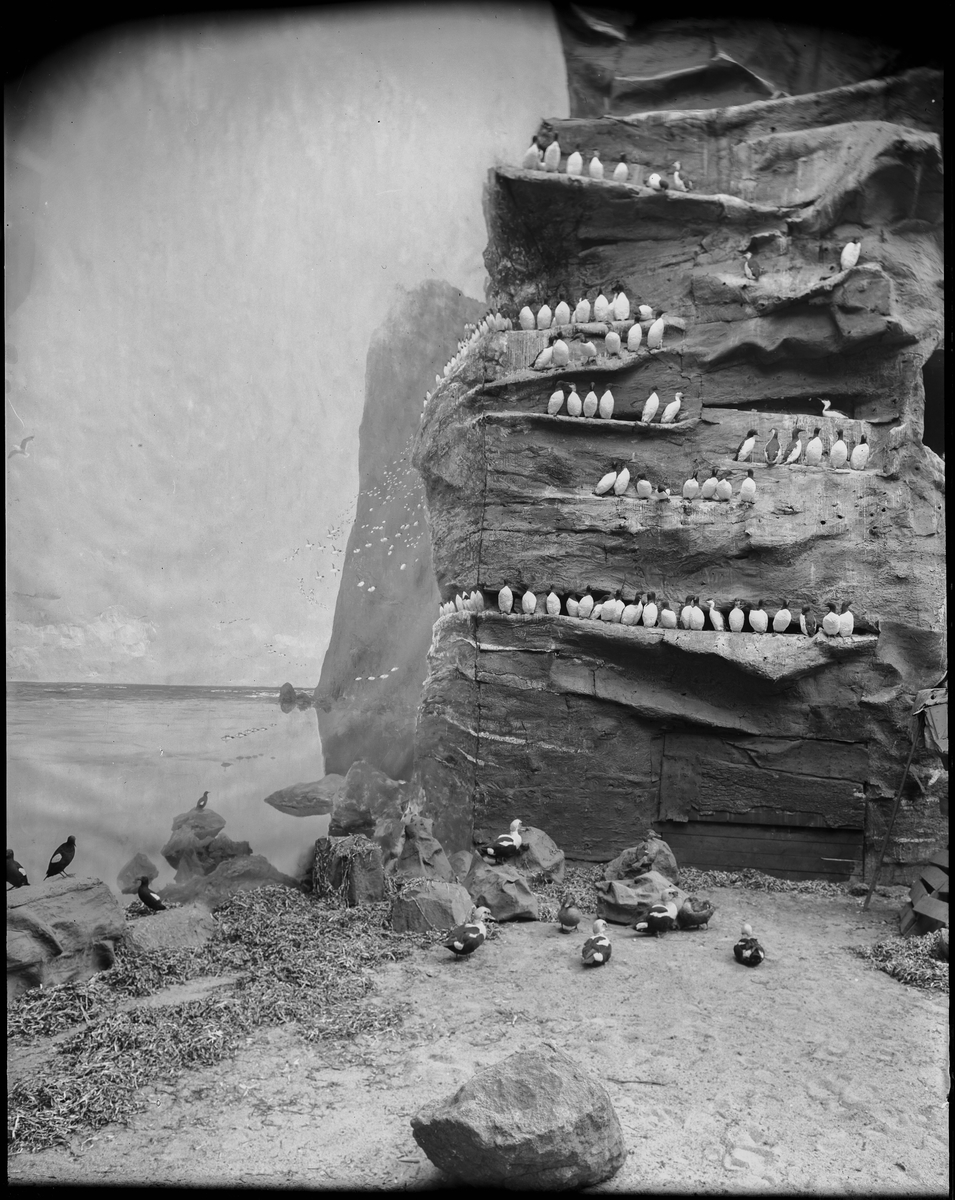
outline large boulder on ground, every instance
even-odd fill
[[[390,917],[392,928],[397,932],[421,932],[433,929],[450,929],[467,921],[473,906],[469,893],[463,885],[438,879],[422,879],[411,881],[403,887],[393,902]]]
[[[214,908],[235,892],[253,889],[266,884],[279,884],[296,889],[300,886],[297,881],[279,871],[262,855],[255,854],[227,859],[209,874],[201,874],[182,882],[178,880],[162,889],[160,895],[164,901],[182,904],[199,902],[210,908]]]
[[[184,826],[174,831],[161,852],[166,860],[176,870],[175,883],[182,884],[205,873],[199,856],[202,845],[191,830]]]
[[[564,876],[565,854],[543,829],[527,826],[522,834],[522,853],[511,862],[533,882],[561,881]]]
[[[433,822],[430,818],[415,816],[404,823],[404,842],[395,869],[396,875],[450,881],[454,879],[454,872],[441,844],[433,835]]]
[[[200,845],[206,845],[226,826],[226,819],[210,808],[201,809],[194,808],[175,817],[172,823],[172,831],[186,830],[193,835]],[[165,857],[165,850],[161,851]]]
[[[197,856],[204,872],[208,874],[215,870],[221,863],[233,858],[252,855],[252,850],[249,842],[245,841],[238,842],[221,832],[208,844],[198,849]]]
[[[320,896],[335,892],[343,893],[349,906],[379,902],[385,898],[385,880],[382,850],[376,843],[363,835],[358,834],[347,837],[324,837],[316,840],[312,875],[314,891]]]
[[[345,781],[345,777],[337,774],[328,774],[319,780],[294,784],[274,792],[265,798],[263,802],[278,810],[291,816],[302,817],[330,814],[340,797]]]
[[[663,875],[657,872],[649,872],[637,879],[624,883],[618,880],[601,881],[596,884],[598,895],[597,916],[613,923],[629,924],[642,919],[653,905],[673,900],[679,909],[687,897],[684,892]]]
[[[146,876],[150,883],[158,876],[159,870],[145,854],[139,852],[122,867],[117,877],[117,886],[122,894],[136,894],[141,883],[142,877]]]
[[[520,920],[539,920],[539,904],[537,896],[532,892],[525,878],[517,868],[509,864],[491,866],[475,855],[470,872],[463,881],[475,905],[486,907],[497,921]]]
[[[459,881],[464,882],[471,870],[478,856],[471,850],[459,850],[450,855],[449,861],[456,877]]]
[[[7,990],[8,1000],[33,987],[81,981],[112,965],[116,943],[124,936],[125,924],[123,912],[106,883],[94,877],[55,877],[33,886],[14,890],[7,895]]]
[[[411,1118],[413,1136],[433,1164],[453,1180],[472,1186],[535,1190],[559,1190],[585,1188],[612,1177],[624,1163],[627,1154],[622,1130],[607,1090],[569,1058],[549,1045],[518,1052],[476,1075],[449,1098],[430,1103]]]
[[[654,870],[675,883],[679,883],[679,868],[675,857],[669,846],[651,830],[646,837],[621,853],[605,867],[603,878],[607,880],[621,880],[634,879]]]
[[[377,819],[370,838],[381,848],[385,873],[389,875],[395,872],[405,841],[405,820],[400,816],[384,816]]]
[[[417,792],[417,788],[407,782],[393,780],[364,760],[353,762],[345,777],[341,792],[333,806],[329,830],[329,836],[338,837],[359,833],[369,836],[373,833],[378,819],[382,817],[402,817],[409,803]]]
[[[215,930],[215,922],[208,909],[196,904],[157,912],[127,923],[125,937],[126,943],[144,951],[163,950],[175,950],[200,946],[210,940]]]

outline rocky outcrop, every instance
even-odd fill
[[[350,836],[320,838],[316,841],[312,876],[313,890],[320,896],[336,892],[344,896],[349,907],[382,901],[385,895],[385,873],[381,848],[374,842],[360,834]]]
[[[197,905],[189,905],[188,907],[160,910],[140,919],[127,922],[125,936],[126,943],[142,951],[177,950],[200,946],[209,941],[215,932],[216,924],[209,911]]]
[[[158,876],[159,868],[141,851],[125,864],[118,874],[117,879],[117,886],[121,894],[134,895],[138,892],[143,876],[147,877],[150,883]]]
[[[675,884],[679,884],[679,869],[676,858],[669,846],[650,831],[647,836],[635,845],[625,850],[604,868],[603,880],[633,880],[649,872],[656,872]]]
[[[433,1164],[452,1180],[470,1185],[536,1190],[561,1190],[586,1187],[610,1178],[622,1166],[627,1154],[619,1121],[607,1090],[566,1056],[549,1045],[520,1051],[476,1075],[452,1096],[426,1106],[411,1119],[413,1136]]]
[[[401,818],[412,809],[419,792],[418,786],[403,780],[393,780],[365,760],[358,760],[350,766],[332,810],[329,832],[330,836],[342,837],[358,833],[372,835],[379,820]]]
[[[297,890],[299,882],[274,868],[263,855],[252,854],[229,859],[221,863],[209,874],[191,875],[180,883],[177,872],[177,881],[163,888],[160,893],[164,901],[180,904],[199,902],[211,909],[224,902],[234,892],[254,889],[266,884],[279,884]]]
[[[515,322],[522,306],[622,290],[668,316],[661,349],[629,351],[612,352],[607,325],[562,329],[571,355],[566,369],[534,369],[554,331],[498,331],[481,336],[428,402],[415,448],[430,517],[435,573],[442,601],[481,583],[488,607],[480,615],[458,612],[436,620],[417,727],[415,769],[436,834],[450,853],[470,846],[471,825],[506,828],[513,812],[546,829],[573,858],[610,859],[649,826],[734,828],[725,845],[771,840],[774,827],[812,828],[826,855],[827,836],[853,829],[876,851],[901,771],[913,694],[944,671],[944,464],[923,438],[926,399],[921,372],[941,342],[941,159],[938,125],[939,74],[918,69],[902,76],[706,111],[673,111],[543,122],[544,139],[597,148],[608,169],[603,181],[503,166],[491,170],[487,191],[489,301]],[[776,634],[650,629],[569,618],[565,600],[590,586],[598,600],[619,591],[624,601],[651,590],[678,610],[687,594],[710,598],[725,618],[736,597],[822,616],[829,601],[853,601],[856,629],[846,638]],[[872,447],[865,469],[767,464],[763,451],[774,430],[784,444],[796,428]],[[939,802],[947,777],[907,788],[911,825],[895,841],[900,873],[941,844]],[[594,485],[614,459],[672,491],[665,503],[593,494]],[[611,420],[548,416],[547,399],[559,383],[614,396]],[[515,592],[557,593],[562,614],[501,617],[494,601],[505,580]],[[698,470],[727,472],[734,496],[726,503],[682,500],[682,483]],[[683,392],[679,421],[647,427],[637,419],[653,389],[664,399]],[[644,185],[651,169],[669,175],[676,159],[695,190],[655,192]],[[843,271],[839,251],[852,236],[862,238],[859,263]],[[744,465],[733,456],[750,429],[756,429],[757,454]],[[625,153],[631,162],[631,179],[615,184],[608,168]],[[741,502],[738,486],[751,467],[757,488],[753,503]],[[744,274],[747,251],[763,266],[757,279]],[[743,79],[724,63],[716,74]],[[629,321],[616,325],[626,347]]]
[[[403,887],[392,903],[390,922],[395,932],[422,932],[434,929],[450,929],[467,921],[474,906],[467,891],[461,884],[437,879],[421,879],[410,882]]]
[[[330,814],[340,797],[345,779],[343,775],[329,774],[319,780],[308,783],[298,783],[276,791],[265,798],[263,802],[278,810],[293,816],[303,817],[317,815],[325,815]]]
[[[450,883],[454,878],[454,872],[441,844],[433,835],[433,822],[428,818],[414,817],[405,823],[405,838],[395,869],[395,874],[399,876],[443,880]]]
[[[296,708],[303,709],[311,708],[313,701],[313,696],[305,692],[297,692],[293,685],[287,682],[282,685],[279,694],[280,706],[283,712],[289,712]]]
[[[33,987],[81,981],[113,965],[115,946],[124,936],[125,922],[123,912],[106,883],[91,877],[56,877],[37,885],[12,891],[7,898],[7,1001]]]
[[[477,856],[473,856],[469,873],[462,881],[475,905],[487,908],[496,921],[502,922],[512,920],[539,920],[539,900],[530,887],[526,878],[517,867],[507,864],[490,866]]]
[[[643,918],[653,905],[673,901],[680,910],[688,896],[668,878],[656,871],[650,871],[635,878],[628,879],[625,883],[617,879],[600,881],[596,885],[598,893],[598,916],[608,921],[623,924],[630,924]]]

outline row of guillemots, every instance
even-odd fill
[[[674,899],[651,905],[647,914],[634,921],[633,928],[637,934],[657,937],[677,929],[705,929],[716,908],[711,903],[689,896],[679,908]],[[487,939],[487,922],[494,919],[487,907],[474,907],[467,922],[452,929],[441,944],[459,958],[469,958]],[[526,848],[521,833],[526,831],[520,820],[513,820],[508,833],[500,835],[482,850],[484,860],[492,864],[508,862],[518,857]],[[591,936],[585,940],[581,952],[584,967],[599,967],[609,962],[612,954],[612,945],[606,933],[607,922],[599,918],[593,922]],[[742,927],[741,936],[733,948],[734,959],[745,966],[756,967],[765,959],[765,951],[753,934],[752,927],[747,924]],[[563,899],[557,915],[558,929],[563,934],[574,934],[583,920],[583,914],[568,893]]]
[[[850,599],[841,601],[841,612],[836,612],[838,601],[827,602],[827,611],[819,626],[810,605],[804,605],[798,613],[791,611],[786,600],[772,615],[764,609],[764,599],[751,606],[738,597],[726,613],[717,607],[715,599],[707,599],[705,610],[700,604],[700,596],[687,595],[679,613],[653,591],[636,596],[628,603],[622,599],[622,588],[601,600],[596,599],[588,585],[581,597],[572,592],[563,600],[552,588],[544,598],[542,616],[554,617],[560,615],[649,628],[742,632],[767,633],[771,628],[774,633],[785,634],[796,624],[802,635],[813,637],[820,631],[830,637],[850,637],[855,629]],[[504,616],[531,617],[537,615],[539,597],[531,590],[516,594],[505,581],[497,596],[497,609]],[[459,594],[439,606],[439,617],[457,612],[482,613],[486,606],[483,592],[479,589],[469,593]]]
[[[51,858],[45,878],[58,876],[73,877],[65,870],[73,861],[76,850],[76,839],[74,835],[69,835],[66,841],[58,847]],[[15,889],[30,885],[26,871],[16,859],[12,849],[7,849],[6,856],[7,883]],[[160,897],[149,889],[149,876],[142,876],[138,893],[139,898],[146,907],[152,911],[158,911],[167,909]],[[198,812],[204,809],[208,802],[208,790],[198,800],[195,807]]]

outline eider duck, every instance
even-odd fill
[[[568,894],[563,897],[562,903],[557,915],[560,933],[569,934],[576,931],[577,927],[582,919],[582,912],[574,905],[572,896]]]
[[[518,819],[514,819],[510,825],[510,833],[497,836],[496,840],[484,848],[483,853],[486,859],[493,862],[503,862],[516,857],[520,853],[523,842],[520,831],[523,823]]]
[[[749,967],[757,967],[765,957],[765,952],[758,941],[753,935],[752,927],[748,924],[743,924],[741,931],[741,936],[733,948],[733,953],[737,962]]]
[[[677,928],[677,905],[672,901],[655,904],[651,907],[645,918],[635,923],[634,928],[638,933],[646,933],[656,937],[663,933],[671,931]]]
[[[468,922],[452,929],[446,940],[441,943],[443,947],[449,949],[458,957],[468,957],[480,946],[484,943],[487,937],[487,931],[485,922],[491,918],[490,910],[485,907],[475,907]]]
[[[601,919],[593,921],[592,936],[585,941],[581,951],[584,967],[595,967],[603,965],[610,960],[612,949],[609,939],[606,935],[606,922]]]

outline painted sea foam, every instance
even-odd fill
[[[324,774],[321,746],[314,709],[281,712],[276,688],[16,682],[7,684],[8,758],[7,843],[34,883],[42,881],[52,851],[71,833],[77,837],[77,853],[71,873],[101,877],[119,895],[115,878],[124,864],[139,851],[147,854],[161,871],[155,884],[162,888],[175,874],[159,853],[169,836],[173,818],[192,807],[203,791],[209,790],[209,806],[226,819],[225,833],[234,840],[247,842],[283,872],[299,876],[315,838],[327,832],[328,817],[294,818],[263,804],[264,796],[289,784],[317,779]]]

